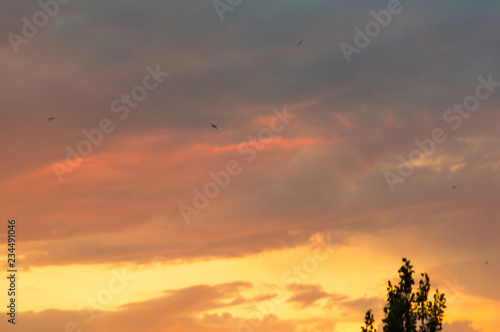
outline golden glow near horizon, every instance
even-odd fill
[[[320,317],[334,319],[338,330],[357,332],[364,317],[356,317],[358,322],[352,322],[353,317],[341,305],[342,300],[355,300],[365,298],[377,298],[384,302],[388,276],[393,279],[397,276],[392,258],[382,256],[376,257],[370,249],[359,244],[367,238],[360,238],[357,245],[321,247],[314,236],[309,245],[285,250],[280,250],[239,258],[206,260],[192,263],[163,264],[159,263],[139,266],[127,265],[113,266],[105,264],[99,265],[80,265],[35,267],[23,272],[19,292],[23,311],[42,312],[49,309],[70,310],[79,313],[77,317],[91,317],[88,312],[102,310],[111,312],[121,310],[122,306],[130,303],[150,301],[162,296],[167,291],[179,290],[198,285],[214,286],[247,280],[253,285],[242,290],[239,296],[254,300],[243,306],[234,305],[223,309],[208,310],[205,314],[221,315],[225,312],[245,320],[272,314],[283,320],[301,321],[305,327],[309,317]],[[495,303],[462,294],[447,310],[447,322],[463,318],[465,313],[471,319],[495,320]],[[328,295],[316,300],[312,306],[303,309],[300,304],[288,301],[294,293],[290,287],[294,282],[298,284],[317,285]],[[462,304],[474,301],[477,308],[473,310]],[[376,321],[382,320],[381,312],[377,312]],[[199,271],[211,271],[206,274]]]

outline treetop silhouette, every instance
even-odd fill
[[[382,319],[384,332],[436,332],[442,330],[442,324],[446,303],[445,294],[441,294],[436,290],[433,301],[429,301],[428,297],[430,290],[430,280],[427,273],[422,273],[418,288],[414,293],[413,288],[414,283],[413,274],[415,273],[409,259],[403,258],[403,264],[398,271],[400,279],[399,283],[395,286],[388,280],[387,295],[387,303],[384,308],[385,318]],[[361,327],[362,332],[376,332],[374,316],[371,309],[366,312],[365,319],[365,325]]]

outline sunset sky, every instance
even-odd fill
[[[367,310],[372,308],[380,332],[388,280],[395,281],[404,256],[413,262],[417,282],[422,272],[429,273],[432,295],[437,288],[447,296],[444,332],[494,332],[500,324],[500,64],[500,2],[496,0],[387,1],[279,0],[143,0],[76,0],[0,1],[1,120],[0,125],[0,250],[3,254],[0,289],[1,331],[33,332],[359,332]],[[16,219],[17,308],[16,325],[7,323],[7,220]]]

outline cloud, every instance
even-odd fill
[[[124,332],[141,331],[156,331],[160,329],[164,331],[220,331],[224,332],[234,331],[243,320],[225,311],[232,306],[244,304],[247,300],[241,300],[239,293],[252,285],[245,282],[233,282],[235,283],[220,284],[212,286],[198,285],[182,289],[165,291],[155,298],[140,302],[126,304],[112,311],[92,311],[90,307],[78,312],[72,311],[48,310],[36,313],[32,312],[23,313],[23,323],[20,331],[32,331],[37,325],[39,330],[43,332],[64,329],[67,325],[79,328],[92,332],[97,331],[112,331],[117,329]],[[273,315],[267,315],[259,325],[259,330],[266,331],[278,330],[283,331],[297,331],[291,321],[281,320]],[[137,319],[141,317],[148,319]]]
[[[382,309],[386,303],[383,299],[375,297],[361,297],[363,298],[349,299],[342,300],[340,304],[346,311],[346,313],[364,313],[370,309],[374,312],[382,312]],[[359,315],[356,317],[360,317]]]
[[[451,323],[444,323],[443,326],[443,331],[448,332],[479,332],[483,330],[481,329],[476,329],[472,327],[472,322],[470,321],[455,321]]]
[[[293,284],[287,288],[295,293],[286,301],[289,302],[296,303],[299,307],[303,308],[311,306],[315,304],[319,300],[328,296],[328,294],[322,290],[322,287],[317,285]]]

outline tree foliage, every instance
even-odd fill
[[[418,288],[414,293],[413,288],[415,282],[412,276],[415,272],[409,260],[403,258],[403,264],[398,271],[400,280],[398,284],[393,285],[389,280],[387,290],[387,303],[384,308],[385,319],[382,319],[384,332],[436,332],[442,330],[442,324],[446,302],[445,295],[436,290],[433,301],[428,300],[430,289],[430,281],[429,276],[425,273],[420,274],[422,278],[418,284]],[[365,327],[361,326],[362,332],[377,332],[374,327],[375,323],[372,311],[371,309],[367,311],[365,318]]]
[[[362,332],[374,332],[378,331],[375,328],[375,323],[374,316],[371,310],[372,309],[368,310],[365,316],[365,326],[363,327],[361,327]]]

